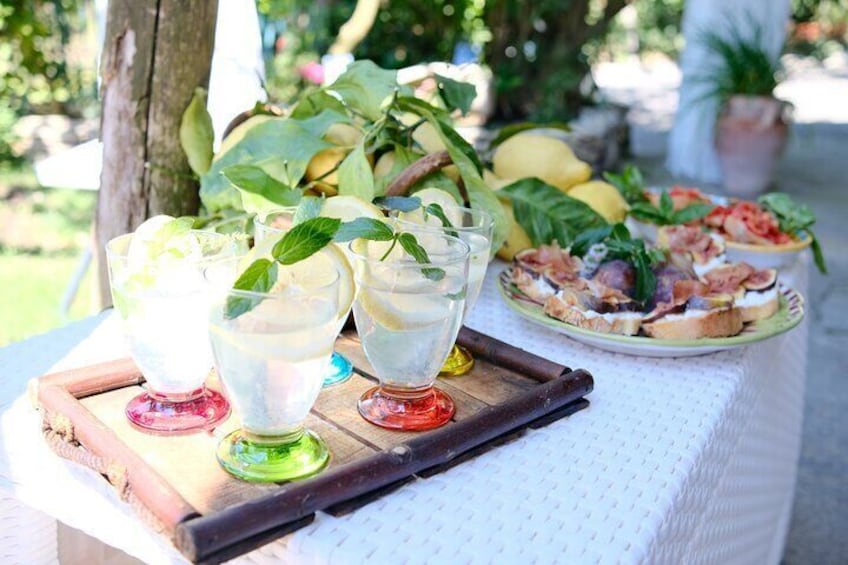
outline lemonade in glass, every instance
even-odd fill
[[[455,412],[454,402],[446,393],[433,385],[460,328],[467,292],[469,246],[460,239],[441,233],[418,234],[418,240],[427,252],[427,262],[419,262],[388,242],[354,241],[349,245],[358,291],[353,308],[358,333],[363,349],[379,380],[379,385],[366,392],[358,402],[359,413],[368,421],[386,428],[402,430],[425,430],[440,426],[448,422]]]
[[[135,233],[117,237],[107,244],[106,251],[113,302],[122,320],[124,332],[133,358],[146,380],[146,392],[131,400],[126,409],[127,416],[134,425],[146,431],[158,433],[184,433],[213,427],[229,414],[229,405],[221,394],[205,387],[204,383],[212,367],[212,357],[207,330],[208,298],[202,272],[210,263],[239,254],[239,244],[228,236],[190,229],[191,220],[157,216],[143,223]]]
[[[349,221],[361,216],[376,218],[382,218],[380,210],[368,203],[354,197],[338,196],[324,201],[322,215]],[[275,210],[270,212],[263,217],[258,217],[254,220],[256,245],[260,245],[268,238],[272,236],[287,233],[294,225],[297,208],[292,207]],[[324,386],[332,386],[346,381],[353,375],[353,365],[344,355],[334,351],[324,379]],[[350,312],[350,307],[340,315],[340,325],[344,324]],[[348,297],[342,297],[342,302],[351,306],[353,298],[352,294]]]
[[[217,289],[209,317],[209,330],[216,367],[242,425],[219,443],[217,454],[220,464],[232,475],[248,481],[275,482],[293,480],[314,474],[326,466],[330,455],[325,443],[315,434],[304,428],[304,422],[320,391],[338,333],[340,285],[352,286],[352,279],[342,280],[333,251],[326,249],[297,264],[279,267],[276,283],[267,293],[232,289],[237,272],[245,268],[245,260],[239,261],[240,265],[221,263],[208,267],[206,279]],[[250,309],[235,314],[227,309],[238,303],[248,304]]]
[[[422,209],[409,213],[395,214],[398,227],[403,230],[417,233],[436,230],[462,239],[470,247],[468,287],[463,319],[467,316],[476,302],[481,290],[490,258],[494,223],[491,215],[482,210],[463,207],[444,202],[441,206],[447,225],[439,217]],[[473,356],[464,348],[455,343],[440,372],[443,376],[457,376],[468,373],[474,365]]]

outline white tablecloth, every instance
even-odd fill
[[[534,562],[595,563],[779,563],[791,510],[799,450],[805,376],[806,323],[783,336],[745,348],[698,357],[663,359],[623,356],[588,347],[518,317],[501,302],[494,283],[502,264],[494,263],[468,326],[575,368],[587,368],[596,378],[590,407],[434,477],[412,483],[348,515],[336,518],[320,512],[313,524],[241,558],[243,562],[278,561],[316,563]],[[182,560],[167,541],[146,529],[99,475],[53,456],[41,439],[39,418],[22,394],[24,380],[51,371],[119,357],[124,350],[115,318],[105,314],[0,350],[0,513],[6,556],[35,543],[36,527],[15,519],[23,515],[18,500],[152,564]],[[805,264],[791,274],[795,287],[805,293],[807,284]],[[49,535],[50,519],[38,526]]]

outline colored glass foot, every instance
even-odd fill
[[[291,435],[284,437],[267,437],[257,438],[248,434],[241,430],[236,430],[225,437],[219,444],[217,450],[217,459],[225,470],[236,477],[250,482],[278,482],[289,481],[310,476],[318,472],[325,467],[330,457],[330,453],[325,443],[315,434],[308,430],[295,435],[295,440]]]
[[[126,414],[131,423],[143,431],[159,434],[182,434],[214,428],[217,424],[226,419],[230,412],[230,406],[226,398],[219,392],[205,388],[183,395],[160,395],[149,391],[135,397],[127,404]]]
[[[364,419],[378,426],[394,430],[415,431],[427,430],[439,427],[447,423],[455,413],[455,404],[448,394],[434,387],[413,393],[382,387],[374,387],[363,394],[358,403],[358,410]]]
[[[474,359],[471,353],[465,348],[455,344],[452,349],[441,369],[439,376],[459,376],[467,374],[474,367]]]
[[[352,363],[344,356],[336,352],[334,352],[331,358],[331,362],[323,381],[323,387],[327,387],[342,383],[346,381],[352,376],[353,372]]]

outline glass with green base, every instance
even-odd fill
[[[210,337],[217,370],[225,387],[235,413],[241,421],[241,427],[224,438],[217,448],[217,459],[226,471],[243,480],[257,482],[283,482],[307,477],[321,471],[329,461],[330,453],[324,442],[313,432],[304,428],[304,422],[320,391],[338,332],[338,272],[331,281],[310,287],[290,286],[272,294],[231,289],[235,268],[223,262],[206,270],[207,279],[219,290],[210,315]],[[251,303],[252,309],[233,317],[227,307],[238,301]]]
[[[254,218],[254,237],[257,245],[271,237],[288,232],[293,226],[293,220],[296,208],[291,207],[273,211],[262,217]],[[330,363],[324,376],[323,386],[328,387],[346,382],[353,374],[353,366],[351,361],[343,355],[334,351],[332,355]],[[349,309],[344,315],[341,324],[345,322],[349,313]]]

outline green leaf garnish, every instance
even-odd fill
[[[624,198],[631,206],[636,203],[648,201],[645,191],[645,184],[640,170],[636,167],[632,165],[627,165],[621,174],[617,174],[606,172],[603,174],[604,178],[618,190]]]
[[[413,234],[409,233],[402,233],[398,235],[397,240],[405,251],[417,262],[421,264],[426,264],[431,262],[426,251],[417,241]],[[426,267],[421,269],[422,274],[430,280],[438,282],[445,277],[445,272],[442,268]]]
[[[811,239],[811,247],[816,266],[823,275],[828,273],[822,249],[819,242],[811,228],[816,220],[814,213],[808,206],[795,203],[790,196],[784,193],[770,193],[762,196],[758,199],[758,203],[773,214],[777,218],[781,232],[798,236],[802,233],[806,233]]]
[[[671,214],[671,221],[672,225],[686,224],[704,217],[710,213],[715,207],[714,205],[705,203],[693,203]]]
[[[319,217],[322,207],[322,199],[314,196],[304,196],[301,200],[293,216],[292,221],[293,225],[297,225],[307,220]]]
[[[383,209],[388,210],[394,210],[402,212],[410,212],[421,207],[421,202],[420,198],[413,196],[382,196],[374,199],[374,204]]]
[[[342,222],[334,237],[334,241],[341,242],[347,242],[359,238],[375,241],[391,241],[394,237],[393,228],[384,222],[373,218],[359,217],[352,221],[348,222]]]
[[[232,287],[236,290],[259,293],[267,293],[276,282],[278,270],[277,263],[263,258],[255,261],[242,273]],[[226,302],[224,315],[225,319],[234,319],[252,309],[263,300],[261,296],[245,295],[229,295]]]
[[[282,237],[272,248],[272,255],[277,262],[284,265],[290,265],[307,258],[329,244],[333,239],[341,224],[341,220],[333,218],[318,217],[306,221],[295,226]]]
[[[454,80],[450,78],[435,74],[439,94],[449,110],[459,109],[463,116],[467,114],[476,95],[476,89],[474,85],[467,83]]]

